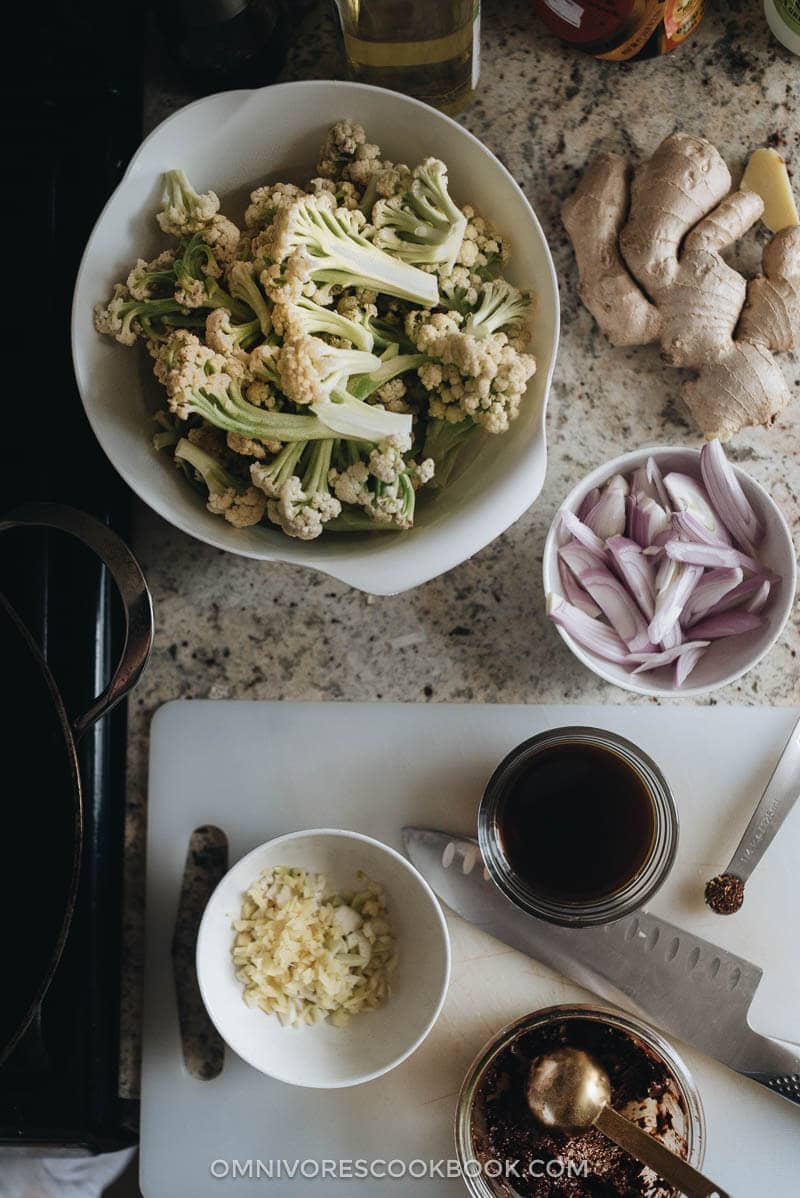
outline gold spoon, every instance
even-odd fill
[[[610,1105],[610,1083],[607,1073],[584,1051],[562,1046],[537,1058],[531,1064],[526,1095],[531,1112],[541,1125],[573,1136],[596,1126],[611,1140],[690,1198],[731,1198],[727,1193],[638,1126],[615,1111]]]

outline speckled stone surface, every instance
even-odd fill
[[[503,160],[530,198],[552,247],[561,288],[562,340],[548,414],[549,470],[544,488],[533,509],[499,540],[447,575],[400,597],[372,599],[319,575],[285,565],[267,565],[226,555],[185,537],[139,505],[136,509],[135,544],[154,591],[158,626],[154,657],[130,704],[129,799],[127,827],[126,1006],[123,1022],[122,1081],[127,1094],[137,1090],[148,726],[160,704],[174,698],[495,702],[643,702],[602,682],[576,662],[544,618],[539,572],[545,534],[561,498],[585,472],[626,448],[652,443],[698,444],[674,405],[679,373],[662,366],[654,349],[615,350],[606,343],[576,299],[574,263],[557,212],[590,154],[602,146],[644,156],[667,134],[679,128],[709,136],[737,172],[751,149],[776,133],[785,139],[784,153],[800,166],[800,62],[771,38],[757,0],[737,0],[715,7],[692,40],[666,58],[628,66],[597,62],[557,43],[542,28],[524,0],[486,2],[483,26],[483,69],[479,97],[461,120]],[[745,432],[731,452],[772,493],[796,534],[800,521],[800,403],[795,402],[772,431]],[[787,704],[800,702],[798,612],[768,659],[737,684],[716,694],[709,703]],[[284,73],[284,78],[343,77],[343,67],[331,4],[307,11]],[[190,97],[164,84],[152,87],[145,112],[148,128]],[[800,361],[783,359],[789,377],[800,386]],[[154,52],[154,76],[165,77]]]

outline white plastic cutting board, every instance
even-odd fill
[[[473,834],[482,787],[500,758],[520,740],[552,726],[585,724],[617,731],[641,745],[663,767],[680,809],[681,837],[676,865],[650,909],[760,964],[766,972],[751,1012],[758,1030],[800,1041],[800,810],[795,810],[751,880],[742,912],[727,919],[709,913],[702,902],[703,881],[725,865],[799,713],[797,709],[442,705],[203,702],[170,702],[157,713],[152,726],[148,828],[147,941],[140,1182],[145,1198],[312,1198],[323,1193],[332,1198],[463,1198],[466,1189],[459,1180],[266,1180],[268,1161],[310,1161],[337,1160],[445,1160],[454,1156],[452,1126],[457,1093],[470,1061],[488,1038],[505,1023],[539,1006],[588,998],[583,991],[448,913],[454,952],[452,987],[442,1016],[423,1047],[394,1073],[362,1087],[328,1093],[290,1087],[265,1077],[228,1052],[223,1071],[213,1082],[194,1079],[183,1066],[169,950],[188,842],[195,827],[214,823],[227,833],[231,863],[265,839],[298,828],[325,825],[356,829],[401,848],[400,829],[409,822]],[[736,1198],[796,1198],[800,1184],[800,1110],[689,1048],[678,1045],[699,1085],[709,1123],[705,1169]]]

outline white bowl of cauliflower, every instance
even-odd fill
[[[77,279],[72,324],[76,376],[90,423],[113,464],[140,498],[179,529],[217,547],[255,559],[302,563],[376,595],[405,591],[456,566],[499,535],[527,509],[541,490],[546,464],[544,416],[558,339],[558,293],[551,257],[539,223],[517,184],[487,148],[448,117],[409,97],[362,85],[322,80],[206,97],[171,116],[146,139],[92,232]]]

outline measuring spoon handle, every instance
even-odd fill
[[[607,1105],[596,1120],[596,1126],[609,1138],[635,1158],[651,1168],[664,1180],[689,1198],[732,1198],[729,1194],[690,1165],[684,1160],[638,1126],[618,1113]]]
[[[746,828],[726,871],[746,881],[770,844],[800,795],[800,720],[798,720],[777,763],[765,790]]]

